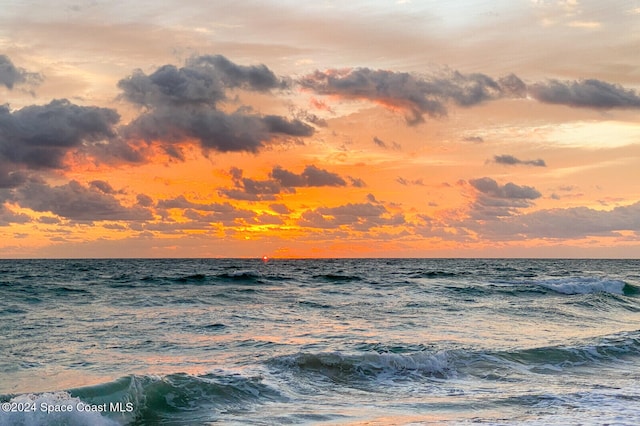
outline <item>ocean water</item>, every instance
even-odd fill
[[[637,425],[640,421],[640,260],[523,260],[373,259],[295,260],[274,259],[168,260],[0,260],[0,425],[140,425],[427,424],[604,424]]]

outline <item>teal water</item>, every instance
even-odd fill
[[[0,403],[0,425],[53,425],[344,424],[637,424],[640,418],[640,260],[474,260],[362,259],[320,260],[166,260],[28,260],[0,261]]]

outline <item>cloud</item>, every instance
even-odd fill
[[[299,109],[294,113],[295,118],[304,121],[311,123],[319,127],[328,127],[328,124],[326,120],[322,118],[315,114],[309,112],[303,109]]]
[[[223,152],[232,151],[245,151],[256,152],[264,143],[281,135],[295,137],[306,137],[314,134],[313,127],[296,118],[290,119],[274,115],[263,116],[250,113],[248,108],[242,107],[234,112],[219,110],[219,104],[227,99],[227,90],[236,88],[262,92],[285,87],[284,83],[276,78],[275,74],[264,65],[250,66],[237,65],[220,55],[194,57],[187,61],[184,67],[178,68],[172,65],[165,65],[148,75],[139,70],[119,82],[118,86],[122,91],[121,97],[148,110],[131,122],[125,130],[126,137],[171,144],[196,139],[205,150],[211,149]]]
[[[9,209],[7,207],[5,204],[0,204],[0,226],[8,226],[12,224],[22,224],[30,222],[31,218],[27,215],[22,213],[16,213]]]
[[[14,170],[10,165],[0,163],[0,189],[13,188],[21,185],[28,180],[28,175],[22,171],[18,170]]]
[[[374,136],[373,139],[374,144],[382,148],[387,149],[399,150],[402,148],[401,145],[395,142],[392,142],[390,147],[386,142],[385,142],[376,136]]]
[[[219,194],[228,198],[239,200],[255,201],[266,200],[275,200],[277,195],[284,191],[289,192],[295,192],[295,190],[290,190],[283,188],[281,184],[275,180],[271,179],[265,180],[259,180],[243,177],[243,171],[235,167],[230,170],[235,188],[223,188],[219,190]]]
[[[482,102],[507,96],[512,97],[523,97],[526,92],[526,86],[518,77],[512,74],[497,81],[481,73],[463,74],[456,71],[450,72],[443,76],[420,77],[409,73],[363,68],[341,70],[335,69],[315,72],[299,79],[298,83],[303,87],[322,95],[333,95],[351,99],[363,99],[373,101],[394,109],[404,110],[408,125],[424,122],[423,116],[439,117],[447,114],[446,104],[451,101],[460,106],[469,107]]]
[[[15,190],[14,200],[22,206],[38,212],[50,212],[64,218],[79,221],[128,220],[136,221],[153,219],[153,216],[149,210],[140,206],[127,207],[122,205],[112,194],[103,192],[104,185],[93,185],[86,187],[73,179],[68,184],[52,187],[40,182],[30,182]]]
[[[494,162],[498,164],[507,165],[526,165],[540,167],[546,167],[545,161],[541,159],[533,160],[521,160],[511,155],[495,155],[494,158]]]
[[[136,197],[138,205],[144,207],[152,207],[154,203],[152,198],[145,194],[138,194]]]
[[[102,142],[115,136],[114,126],[120,118],[115,110],[99,107],[74,105],[65,99],[52,100],[49,104],[28,106],[13,112],[5,106],[0,106],[0,163],[21,165],[31,169],[54,169],[63,167],[63,158],[67,152],[79,148],[86,142]]]
[[[237,208],[227,202],[223,203],[196,203],[188,200],[182,195],[175,198],[159,200],[155,206],[164,217],[168,215],[161,210],[175,209],[182,210],[185,217],[194,221],[196,226],[207,226],[211,223],[221,223],[228,226],[234,226],[238,225],[240,221],[253,218],[257,215],[254,211]],[[186,228],[193,227],[194,224],[187,224]]]
[[[90,182],[89,181],[89,186],[91,189],[95,189],[105,194],[115,194],[117,193],[109,183],[105,181],[99,180],[95,180]]]
[[[280,116],[270,115],[262,117],[262,120],[266,126],[268,132],[300,137],[313,135],[314,132],[312,127],[297,119],[289,120]]]
[[[274,215],[266,213],[263,213],[255,218],[256,222],[257,223],[263,225],[280,225],[284,224],[284,222],[280,216],[281,215]]]
[[[188,201],[184,195],[180,195],[172,199],[166,199],[157,201],[156,207],[160,209],[191,209],[205,211],[217,211],[226,209],[226,202],[224,206],[218,203],[202,204]]]
[[[277,204],[273,203],[275,204],[270,204],[269,206],[273,211],[282,215],[289,214],[291,211],[286,205],[282,204]]]
[[[579,81],[568,81],[550,80],[544,83],[537,83],[529,86],[528,90],[530,95],[537,100],[544,103],[559,104],[575,107],[580,107],[600,109],[625,108],[640,109],[640,96],[634,91],[621,86],[594,79],[588,79]]]
[[[298,223],[301,226],[306,227],[328,229],[334,229],[342,227],[346,227],[358,231],[367,231],[372,228],[387,225],[400,225],[405,223],[405,218],[402,214],[391,215],[383,205],[368,203],[349,203],[345,205],[330,208],[328,207],[321,207],[314,210],[308,210],[303,213]]]
[[[237,168],[232,168],[230,171],[234,184],[234,188],[223,188],[219,190],[219,194],[228,198],[239,200],[257,201],[262,200],[275,200],[277,195],[281,193],[295,193],[295,188],[303,187],[346,186],[347,182],[337,174],[319,168],[314,165],[309,165],[299,174],[294,173],[279,166],[274,166],[270,174],[270,179],[262,180],[257,180],[243,177],[243,171]],[[365,183],[362,181],[351,178],[352,185],[357,186]]]
[[[207,213],[201,213],[198,211],[191,209],[184,210],[184,216],[199,223],[199,227],[203,225],[208,225],[212,223],[219,223],[225,226],[231,227],[246,224],[247,219],[252,219],[256,217],[256,213],[249,210],[237,208],[228,203],[221,204],[217,204],[215,210],[211,210]]]
[[[347,176],[348,180],[349,179],[351,186],[359,188],[362,188],[367,186],[366,182],[360,178],[356,178],[351,176]]]
[[[463,141],[477,143],[483,143],[484,141],[484,139],[482,137],[478,136],[468,136],[463,138]]]
[[[199,69],[213,74],[221,80],[225,86],[231,88],[240,87],[251,90],[262,91],[266,91],[276,88],[282,88],[286,87],[286,83],[278,79],[272,71],[262,64],[260,65],[247,66],[237,65],[221,55],[203,55],[205,56],[194,57],[187,61],[187,69]]]
[[[308,187],[331,186],[345,186],[346,184],[345,180],[335,173],[330,172],[324,169],[320,169],[314,165],[307,165],[303,172],[297,175],[281,168],[277,166],[272,169],[271,176],[285,187]]]
[[[396,180],[396,182],[397,182],[404,186],[415,185],[419,186],[423,186],[425,185],[422,179],[411,180],[400,177],[399,176]]]
[[[475,201],[472,205],[471,215],[473,219],[486,220],[500,218],[510,216],[517,212],[518,209],[528,207],[532,205],[532,201],[542,196],[535,188],[527,186],[520,186],[510,182],[500,186],[495,180],[487,177],[477,179],[473,179],[468,182],[478,193]]]
[[[127,128],[125,134],[130,138],[139,138],[149,142],[156,141],[172,143],[182,142],[194,139],[198,141],[203,149],[213,149],[220,152],[239,151],[246,151],[255,152],[262,147],[264,142],[271,140],[280,135],[300,137],[301,136],[311,136],[314,132],[312,127],[296,119],[290,120],[280,117],[270,116],[264,117],[248,114],[241,110],[230,114],[213,109],[164,108],[156,109],[142,115],[133,121]]]
[[[633,231],[640,234],[640,201],[635,204],[617,207],[611,210],[596,210],[585,207],[578,207],[563,209],[548,209],[511,217],[484,228],[483,232],[490,237],[507,237],[561,239],[573,239],[594,236],[616,236],[618,231]]]
[[[118,87],[123,91],[122,97],[132,103],[151,108],[168,105],[177,106],[214,106],[219,102],[226,99],[226,89],[239,88],[264,92],[274,88],[283,87],[283,83],[278,80],[274,73],[264,65],[254,66],[242,66],[233,63],[221,55],[207,56],[192,57],[186,61],[185,67],[179,68],[170,64],[159,67],[156,71],[149,75],[140,70],[136,70],[132,75],[118,82]]]
[[[22,68],[16,67],[6,55],[0,55],[0,85],[4,85],[7,89],[13,89],[14,85],[26,83],[27,84],[36,84],[42,81],[42,77],[40,74],[28,72]]]

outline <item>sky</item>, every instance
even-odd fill
[[[640,258],[640,0],[462,0],[449,2],[408,0],[330,1],[101,1],[0,0],[0,258],[205,257],[581,257]]]

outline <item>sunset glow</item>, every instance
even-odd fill
[[[135,8],[116,2],[3,3],[0,19],[0,257],[250,257],[266,260],[282,257],[640,257],[640,30],[640,2],[554,1],[506,2],[459,1],[453,6],[435,2],[389,1],[303,4],[283,0],[254,3],[200,2],[137,2]]]

